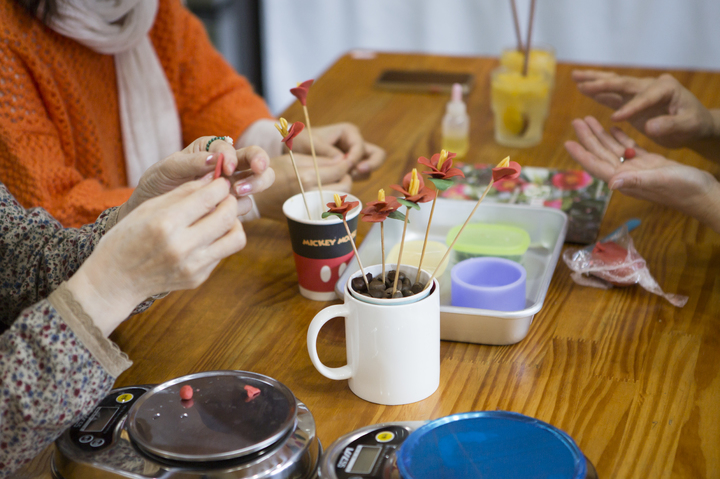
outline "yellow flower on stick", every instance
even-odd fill
[[[289,126],[287,120],[280,118],[279,120],[279,124],[275,124],[276,129],[278,130],[283,137],[281,141],[286,144],[296,176],[302,195],[308,217],[308,219],[312,219],[302,183],[292,151],[293,140],[304,128],[304,124],[301,122],[296,122]]]
[[[445,261],[452,250],[457,240],[483,200],[495,182],[505,179],[513,179],[519,177],[521,170],[521,166],[516,162],[510,160],[509,156],[501,160],[496,167],[492,169],[492,178],[487,187],[478,200],[475,206],[453,240],[444,256],[440,261],[439,264],[441,264]],[[430,284],[436,275],[433,272],[433,274],[426,286]]]

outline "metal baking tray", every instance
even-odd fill
[[[523,205],[489,203],[480,205],[471,221],[512,225],[525,229],[530,236],[530,246],[520,261],[527,271],[527,291],[526,306],[523,310],[508,312],[451,306],[450,269],[456,264],[455,253],[451,253],[449,263],[439,280],[441,293],[441,339],[464,342],[495,345],[504,345],[517,343],[525,337],[535,314],[541,310],[552,277],[561,252],[567,229],[567,217],[564,212],[552,208]],[[438,198],[428,239],[444,243],[446,235],[451,228],[464,222],[477,202],[473,201]],[[380,225],[375,223],[359,247],[358,252],[363,265],[381,264]],[[421,211],[411,210],[405,241],[423,240],[432,203],[421,204]],[[385,225],[385,254],[401,240],[403,223],[396,220],[386,220]],[[338,297],[342,298],[344,286],[350,275],[359,269],[357,261],[352,260],[334,287]]]

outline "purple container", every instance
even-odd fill
[[[500,311],[518,311],[526,308],[526,282],[527,274],[525,268],[517,262],[502,258],[494,257],[477,257],[462,261],[454,266],[451,271],[451,301],[453,306]]]

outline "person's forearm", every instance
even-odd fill
[[[695,217],[701,222],[720,234],[720,183],[713,178],[711,181],[711,185],[702,200],[702,204],[697,207],[693,216]]]
[[[711,109],[709,111],[713,120],[713,126],[710,133],[704,138],[696,141],[689,145],[690,148],[702,156],[713,161],[720,163],[720,109]]]
[[[129,366],[117,367],[120,361],[116,356],[110,358],[116,372],[107,370],[77,336],[72,326],[50,305],[47,299],[22,312],[11,328],[0,335],[0,381],[4,393],[0,399],[0,442],[6,446],[0,448],[0,477],[13,477],[13,473],[26,461],[35,456],[60,435],[65,429],[90,412],[91,408],[110,390],[117,375]]]

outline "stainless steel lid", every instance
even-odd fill
[[[288,435],[295,426],[297,411],[296,399],[288,388],[274,379],[250,372],[225,370],[199,373],[178,378],[156,386],[141,397],[128,413],[127,428],[132,441],[145,452],[166,459],[185,462],[205,462],[232,459],[246,456],[266,448]],[[183,401],[180,397],[180,388],[189,384],[193,390],[192,401]],[[249,392],[256,388],[260,393],[253,398]]]

